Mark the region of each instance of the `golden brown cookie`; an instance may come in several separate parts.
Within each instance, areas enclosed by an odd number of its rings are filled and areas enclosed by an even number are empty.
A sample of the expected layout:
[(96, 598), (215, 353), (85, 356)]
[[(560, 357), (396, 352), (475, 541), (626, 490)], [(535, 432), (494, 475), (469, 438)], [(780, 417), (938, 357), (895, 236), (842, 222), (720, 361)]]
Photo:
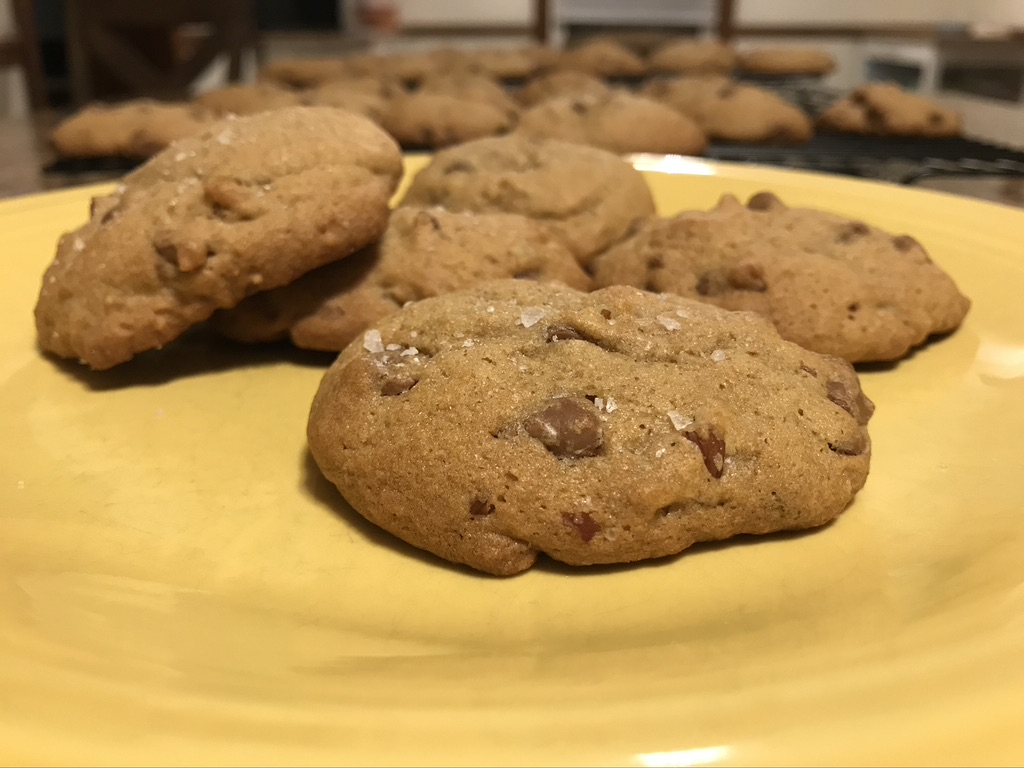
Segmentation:
[(699, 155), (703, 153), (707, 142), (703, 131), (689, 118), (661, 103), (617, 89), (608, 91), (602, 96), (588, 96), (547, 100), (522, 113), (516, 130), (518, 134), (538, 138), (547, 138), (594, 146), (616, 153), (645, 153)]
[(601, 78), (636, 77), (644, 75), (646, 71), (645, 63), (637, 54), (616, 41), (605, 38), (595, 38), (563, 52), (552, 66), (557, 69), (580, 71)]
[(416, 91), (395, 93), (387, 101), (380, 123), (403, 148), (416, 149), (445, 147), (466, 142), (474, 139), (506, 133), (514, 126), (516, 113), (484, 101), (465, 100), (451, 94)]
[(447, 72), (426, 76), (419, 86), (418, 92), (447, 95), (466, 101), (487, 103), (504, 112), (514, 115), (518, 112), (518, 106), (500, 83), (490, 76), (463, 71)]
[(791, 144), (805, 142), (812, 137), (812, 123), (805, 113), (773, 92), (754, 86), (736, 83), (722, 76), (698, 77), (694, 76), (651, 82), (641, 90), (643, 94), (669, 106), (694, 120), (712, 140), (746, 143)]
[(738, 65), (742, 71), (752, 74), (783, 76), (805, 75), (810, 76), (822, 76), (832, 72), (836, 65), (835, 59), (825, 51), (806, 48), (766, 48), (740, 52)]
[(558, 54), (556, 50), (543, 46), (534, 46), (514, 49), (488, 49), (469, 52), (468, 55), (473, 69), (501, 80), (521, 80), (531, 76), (541, 69), (551, 65), (556, 59)]
[(516, 97), (521, 105), (528, 107), (553, 98), (600, 96), (608, 92), (609, 88), (603, 81), (589, 74), (572, 70), (555, 70), (538, 76), (527, 83), (517, 91)]
[(275, 83), (285, 87), (302, 89), (314, 87), (346, 75), (350, 70), (349, 59), (338, 56), (321, 58), (283, 58), (269, 62), (260, 71), (259, 80)]
[(768, 192), (753, 196), (745, 207), (729, 195), (711, 212), (684, 212), (672, 218), (650, 220), (635, 235), (599, 257), (593, 265), (595, 286), (632, 285), (659, 292), (668, 292), (712, 303), (727, 309), (755, 311), (773, 321), (781, 336), (809, 349), (855, 362), (899, 359), (932, 335), (957, 329), (970, 305), (946, 273), (932, 262), (924, 248), (909, 235), (894, 236), (865, 224), (818, 210), (789, 208)]
[(207, 91), (198, 95), (195, 100), (197, 104), (220, 116), (229, 114), (246, 115), (300, 104), (300, 97), (296, 92), (279, 87), (267, 82), (253, 84), (231, 85)]
[(144, 99), (140, 99), (111, 105), (90, 105), (60, 123), (51, 134), (50, 141), (56, 154), (63, 158), (86, 158), (119, 157), (135, 159), (145, 159), (160, 151), (177, 139), (193, 135), (213, 121), (214, 116), (201, 106), (181, 103), (167, 103)]
[(649, 56), (647, 64), (650, 71), (658, 73), (677, 74), (728, 74), (736, 68), (737, 56), (732, 47), (726, 43), (712, 40), (703, 40), (683, 38), (671, 41), (660, 47)]
[(886, 136), (913, 136), (933, 138), (953, 137), (959, 135), (962, 129), (962, 121), (958, 113), (928, 98), (906, 92), (894, 84), (878, 83), (860, 87), (828, 108), (818, 119), (818, 128), (827, 131)]
[(631, 562), (676, 554), (697, 542), (821, 526), (841, 514), (867, 479), (871, 443), (865, 426), (873, 410), (849, 364), (783, 342), (768, 322), (751, 313), (734, 313), (680, 298), (618, 287), (586, 294), (550, 284), (504, 281), (415, 303), (384, 319), (347, 348), (325, 375), (310, 411), (307, 435), (317, 465), (359, 514), (407, 542), (451, 561), (497, 575), (513, 575), (531, 567), (540, 553), (572, 565)]
[(631, 166), (613, 154), (593, 147), (512, 135), (503, 137), (478, 140), (437, 153), (429, 165), (415, 177), (402, 204), (422, 207), (439, 206), (455, 211), (500, 212), (516, 213), (540, 220), (553, 230), (584, 266), (597, 254), (624, 237), (638, 219), (654, 214), (654, 203), (644, 177)]
[(463, 289), (487, 280), (510, 278), (560, 282), (576, 289), (588, 290), (590, 282), (569, 251), (535, 220), (511, 214), (452, 213), (441, 209), (400, 208), (394, 212), (382, 240), (362, 253), (311, 272), (288, 286), (254, 295), (235, 308), (216, 315), (213, 321), (220, 333), (243, 342), (265, 342), (289, 337), (298, 347), (338, 352), (374, 323), (410, 302)]
[(251, 293), (283, 286), (315, 268), (344, 257), (379, 238), (387, 223), (389, 201), (402, 171), (401, 155), (395, 143), (368, 119), (336, 109), (295, 107), (217, 122), (195, 136), (184, 138), (126, 177), (115, 193), (95, 200), (89, 222), (60, 239), (55, 260), (46, 271), (35, 312), (38, 342), (43, 349), (102, 370), (124, 362), (142, 351), (161, 347), (217, 310), (234, 306)]
[(303, 92), (301, 96), (301, 103), (312, 106), (322, 106), (343, 109), (360, 114), (380, 123), (388, 108), (389, 94), (395, 93), (397, 86), (389, 86), (375, 79), (350, 79), (346, 78), (329, 82)]

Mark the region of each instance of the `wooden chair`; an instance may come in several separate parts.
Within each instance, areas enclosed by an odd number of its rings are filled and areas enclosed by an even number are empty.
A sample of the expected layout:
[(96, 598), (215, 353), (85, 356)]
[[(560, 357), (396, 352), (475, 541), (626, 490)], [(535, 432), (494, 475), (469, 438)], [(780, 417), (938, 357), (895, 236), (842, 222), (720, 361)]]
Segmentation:
[(10, 0), (15, 26), (15, 35), (13, 39), (0, 38), (0, 68), (20, 67), (24, 73), (30, 110), (34, 112), (40, 112), (48, 109), (48, 99), (46, 81), (32, 7), (32, 0)]
[[(148, 96), (173, 99), (187, 99), (189, 85), (221, 54), (229, 56), (229, 78), (233, 83), (241, 78), (243, 56), (246, 49), (257, 49), (258, 37), (252, 0), (66, 0), (69, 71), (72, 99), (78, 106), (97, 97), (97, 77), (102, 74), (117, 81), (122, 96)], [(173, 45), (174, 33), (187, 25), (202, 25), (209, 32), (187, 55), (179, 56)]]

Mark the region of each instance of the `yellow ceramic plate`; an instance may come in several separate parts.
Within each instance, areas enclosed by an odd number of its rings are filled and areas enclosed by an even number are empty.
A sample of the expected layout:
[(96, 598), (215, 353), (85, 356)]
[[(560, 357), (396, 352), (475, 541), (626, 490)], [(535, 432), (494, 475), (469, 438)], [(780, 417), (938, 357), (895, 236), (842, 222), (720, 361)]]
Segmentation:
[(411, 550), (361, 521), (311, 467), (304, 444), (305, 417), (324, 362), (282, 350), (244, 351), (197, 336), (99, 376), (41, 358), (33, 348), (32, 305), (57, 235), (84, 219), (89, 189), (21, 199), (0, 204), (0, 314), (0, 759), (8, 763), (177, 764), (617, 764), (659, 766), (728, 763), (1020, 763), (1024, 747), (1024, 212), (938, 194), (818, 176), (675, 159), (649, 176), (662, 211), (713, 204), (721, 193), (773, 189), (791, 204), (818, 206), (918, 237), (975, 303), (963, 329), (894, 367), (865, 372), (864, 387), (879, 407), (871, 426), (875, 461), (866, 488), (836, 524), (817, 532), (694, 549), (679, 557), (637, 567), (578, 570), (546, 564), (508, 581), (478, 576)]

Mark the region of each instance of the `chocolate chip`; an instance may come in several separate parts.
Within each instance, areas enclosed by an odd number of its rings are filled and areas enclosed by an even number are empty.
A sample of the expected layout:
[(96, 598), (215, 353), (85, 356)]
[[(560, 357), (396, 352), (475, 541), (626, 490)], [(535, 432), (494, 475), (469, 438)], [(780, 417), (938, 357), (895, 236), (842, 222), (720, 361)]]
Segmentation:
[(648, 258), (647, 263), (648, 269), (660, 269), (664, 267), (664, 260), (662, 254), (656, 254)]
[(785, 208), (784, 204), (777, 196), (770, 192), (764, 191), (755, 194), (747, 201), (747, 209), (755, 211), (765, 211)]
[(857, 221), (853, 221), (843, 226), (837, 236), (837, 241), (841, 244), (847, 244), (866, 235), (870, 232), (870, 228), (865, 223)]
[(859, 424), (863, 425), (867, 423), (874, 411), (874, 403), (864, 395), (858, 386), (857, 393), (851, 393), (843, 383), (838, 381), (829, 381), (826, 386), (828, 399), (846, 411), (857, 420)]
[(608, 320), (612, 319), (612, 312), (607, 309), (601, 309), (600, 312), (601, 316), (605, 319)]
[(727, 270), (726, 277), (728, 283), (733, 289), (757, 292), (764, 292), (767, 288), (762, 268), (756, 264), (747, 263), (735, 266)]
[(715, 478), (720, 478), (724, 470), (725, 448), (724, 439), (716, 433), (713, 427), (704, 426), (685, 431), (683, 436), (698, 447), (703, 457), (705, 466), (710, 475)]
[(601, 527), (588, 512), (580, 512), (576, 513), (563, 513), (562, 516), (563, 521), (566, 525), (575, 529), (579, 534), (582, 540), (587, 543), (593, 539), (595, 535), (601, 531)]
[(584, 398), (572, 397), (559, 397), (549, 401), (540, 409), (523, 420), (523, 426), (528, 435), (540, 441), (548, 451), (558, 458), (580, 458), (600, 455), (603, 451), (603, 430), (601, 420), (594, 406)]
[(943, 116), (939, 112), (933, 111), (928, 114), (928, 121), (930, 125), (935, 126), (940, 125), (943, 121)]
[(907, 252), (916, 248), (921, 248), (920, 244), (912, 237), (908, 235), (900, 235), (893, 238), (892, 241), (893, 246), (900, 252)]
[(589, 105), (586, 103), (578, 100), (572, 102), (571, 105), (572, 110), (577, 114), (581, 115), (585, 115), (589, 110)]
[(495, 512), (495, 505), (490, 502), (490, 497), (485, 495), (484, 496), (478, 495), (471, 501), (469, 510), (472, 517), (478, 518), (488, 516)]

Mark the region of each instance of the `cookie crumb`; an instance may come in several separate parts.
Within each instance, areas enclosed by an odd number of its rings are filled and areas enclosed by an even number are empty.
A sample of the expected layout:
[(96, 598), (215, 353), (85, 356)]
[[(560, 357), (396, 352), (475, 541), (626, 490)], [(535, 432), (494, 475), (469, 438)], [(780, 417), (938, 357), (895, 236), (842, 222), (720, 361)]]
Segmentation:
[(383, 353), (385, 349), (382, 340), (380, 330), (372, 329), (365, 332), (363, 344), (364, 349), (373, 354)]
[(690, 418), (677, 411), (673, 410), (666, 413), (674, 429), (681, 432), (693, 423), (693, 419)]

